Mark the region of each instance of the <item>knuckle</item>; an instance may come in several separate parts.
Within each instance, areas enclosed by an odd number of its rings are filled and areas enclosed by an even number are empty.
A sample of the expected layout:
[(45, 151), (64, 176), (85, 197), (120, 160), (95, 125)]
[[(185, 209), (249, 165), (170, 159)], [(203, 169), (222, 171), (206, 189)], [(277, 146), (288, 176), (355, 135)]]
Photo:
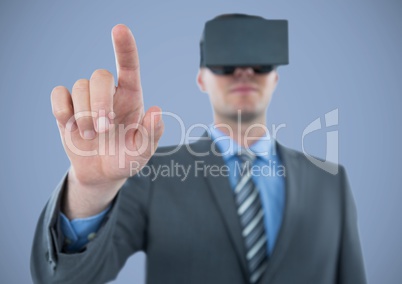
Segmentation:
[(84, 111), (78, 111), (74, 113), (74, 116), (76, 120), (80, 119), (81, 120), (91, 120), (95, 117), (94, 116), (91, 111), (87, 110), (82, 110)]
[(95, 111), (101, 110), (105, 110), (106, 111), (112, 108), (105, 102), (92, 102), (91, 105), (91, 109)]
[(64, 123), (68, 121), (72, 116), (70, 110), (66, 109), (54, 109), (53, 112), (53, 114), (57, 120)]
[(89, 81), (86, 79), (80, 79), (78, 80), (77, 80), (73, 86), (73, 90), (78, 91), (88, 91), (89, 85)]

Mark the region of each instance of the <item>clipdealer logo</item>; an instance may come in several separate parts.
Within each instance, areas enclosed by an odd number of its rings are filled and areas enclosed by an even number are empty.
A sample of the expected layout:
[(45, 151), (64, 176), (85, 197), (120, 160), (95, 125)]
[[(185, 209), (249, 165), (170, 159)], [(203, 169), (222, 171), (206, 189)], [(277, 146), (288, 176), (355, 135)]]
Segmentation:
[[(112, 124), (116, 135), (99, 135), (96, 147), (90, 149), (80, 149), (74, 144), (71, 132), (73, 131), (72, 126), (78, 118), (87, 117), (95, 118), (99, 115), (95, 112), (86, 111), (77, 114), (70, 119), (65, 130), (65, 142), (68, 149), (75, 154), (84, 157), (89, 157), (97, 155), (118, 155), (119, 168), (124, 168), (133, 164), (127, 163), (126, 156), (135, 157), (140, 156), (151, 147), (152, 151), (156, 150), (157, 145), (150, 143), (146, 137), (155, 133), (149, 133), (139, 124), (124, 125), (122, 124)], [(308, 125), (303, 131), (301, 139), (302, 152), (308, 160), (316, 166), (334, 175), (338, 174), (339, 167), (338, 163), (339, 159), (339, 150), (338, 131), (326, 131), (326, 155), (323, 161), (307, 153), (304, 142), (305, 137), (317, 131), (323, 129), (321, 118), (317, 118)], [(182, 119), (176, 114), (169, 112), (162, 112), (163, 115), (172, 117), (179, 122), (180, 128), (180, 141), (179, 145), (168, 152), (160, 153), (155, 153), (156, 156), (165, 156), (173, 154), (179, 149), (181, 145), (186, 145), (191, 155), (202, 157), (211, 153), (218, 156), (223, 154), (216, 151), (213, 146), (207, 153), (198, 153), (193, 151), (188, 142), (200, 139), (199, 137), (193, 137), (191, 134), (193, 130), (198, 128), (203, 130), (210, 134), (210, 126), (203, 124), (194, 124), (186, 130)], [(272, 134), (269, 130), (266, 125), (260, 124), (252, 125), (246, 129), (244, 140), (246, 144), (245, 148), (249, 148), (248, 142), (256, 138), (249, 135), (252, 129), (257, 128), (262, 128), (265, 132), (269, 134), (268, 141), (272, 138), (276, 139), (279, 130), (286, 128), (286, 123), (276, 125), (272, 125)], [(142, 133), (143, 140), (139, 149), (133, 150), (128, 149), (125, 143), (127, 132), (132, 130), (143, 132)], [(325, 127), (330, 127), (338, 125), (338, 108), (330, 111), (325, 114)], [(228, 139), (233, 146), (233, 140), (228, 137), (233, 137), (234, 132), (229, 125), (220, 124), (212, 126), (224, 128), (230, 136), (220, 137), (216, 140), (221, 140)], [(242, 127), (240, 122), (241, 112), (239, 112), (239, 118), (238, 127)], [(272, 153), (263, 153), (266, 154), (276, 155), (275, 148)], [(203, 136), (202, 140), (210, 139), (211, 135), (207, 138)], [(213, 141), (212, 145), (216, 144), (217, 141)], [(153, 118), (157, 115), (153, 113)], [(238, 134), (242, 131), (236, 131)], [(150, 123), (154, 123), (153, 119)]]
[[(315, 165), (331, 174), (336, 175), (339, 169), (339, 147), (338, 130), (326, 132), (326, 156), (324, 161), (319, 160), (306, 152), (304, 145), (304, 140), (306, 136), (318, 130), (322, 129), (321, 118), (317, 118), (306, 127), (303, 132), (302, 137), (302, 150), (307, 159)], [(338, 108), (325, 114), (325, 127), (328, 127), (338, 125)]]

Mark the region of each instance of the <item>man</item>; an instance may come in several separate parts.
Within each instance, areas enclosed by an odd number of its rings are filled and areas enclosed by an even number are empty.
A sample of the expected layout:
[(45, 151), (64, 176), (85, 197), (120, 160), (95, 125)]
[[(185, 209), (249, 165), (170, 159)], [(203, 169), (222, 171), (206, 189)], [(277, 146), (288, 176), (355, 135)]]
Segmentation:
[[(196, 143), (154, 149), (164, 130), (159, 107), (152, 107), (144, 114), (137, 49), (134, 38), (127, 27), (118, 24), (112, 31), (118, 74), (117, 88), (110, 72), (103, 70), (96, 70), (89, 80), (81, 79), (74, 84), (71, 95), (65, 87), (56, 87), (51, 94), (53, 112), (57, 120), (63, 145), (71, 163), (68, 173), (56, 189), (40, 216), (32, 251), (31, 270), (34, 283), (103, 283), (114, 279), (129, 256), (138, 251), (147, 253), (147, 283), (366, 283), (358, 233), (356, 211), (344, 168), (339, 165), (339, 173), (334, 175), (314, 165), (300, 152), (286, 148), (270, 136), (266, 128), (266, 111), (278, 81), (276, 66), (287, 64), (287, 22), (268, 20), (254, 16), (235, 14), (220, 16), (206, 23), (201, 43), (201, 66), (197, 78), (200, 89), (209, 94), (214, 113), (214, 122)], [(159, 169), (172, 169), (173, 163), (185, 176), (173, 172), (163, 175)]]

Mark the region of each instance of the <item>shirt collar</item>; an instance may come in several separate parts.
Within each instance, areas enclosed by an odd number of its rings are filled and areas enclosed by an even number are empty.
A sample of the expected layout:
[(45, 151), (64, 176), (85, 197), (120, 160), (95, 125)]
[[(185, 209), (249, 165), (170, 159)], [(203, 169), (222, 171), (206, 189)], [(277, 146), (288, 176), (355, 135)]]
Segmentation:
[[(233, 139), (211, 124), (209, 127), (212, 139), (218, 148), (221, 152), (224, 159), (227, 160), (235, 156), (242, 151), (244, 151), (245, 148), (236, 143)], [(252, 144), (249, 148), (256, 156), (261, 158), (268, 162), (272, 154), (272, 150), (275, 142), (273, 138), (271, 138), (268, 132), (258, 140)]]

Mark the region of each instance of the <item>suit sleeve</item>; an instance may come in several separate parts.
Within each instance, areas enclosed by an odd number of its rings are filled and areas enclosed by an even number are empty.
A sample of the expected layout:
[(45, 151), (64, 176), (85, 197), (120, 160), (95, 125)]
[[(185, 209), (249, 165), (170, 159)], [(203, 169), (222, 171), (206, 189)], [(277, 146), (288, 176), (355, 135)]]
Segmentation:
[(366, 278), (363, 258), (358, 231), (357, 216), (357, 210), (344, 167), (340, 166), (340, 174), (343, 196), (343, 224), (341, 242), (338, 266), (338, 284), (362, 284), (367, 283)]
[(67, 251), (71, 253), (78, 252), (95, 236), (103, 222), (105, 215), (110, 211), (111, 205), (101, 212), (95, 215), (85, 218), (81, 218), (70, 220), (61, 212), (59, 218), (62, 237), (64, 237), (64, 245), (62, 249)]
[(66, 174), (51, 196), (41, 214), (37, 225), (32, 248), (30, 268), (32, 277), (34, 283), (103, 283), (113, 280), (124, 265), (128, 257), (138, 251), (146, 251), (147, 208), (150, 194), (150, 183), (148, 179), (134, 176), (126, 181), (113, 201), (112, 206), (105, 218), (95, 238), (88, 243), (82, 251), (75, 253), (66, 253), (62, 250), (63, 244), (63, 236), (61, 232), (59, 219), (61, 199), (64, 191), (67, 178)]

